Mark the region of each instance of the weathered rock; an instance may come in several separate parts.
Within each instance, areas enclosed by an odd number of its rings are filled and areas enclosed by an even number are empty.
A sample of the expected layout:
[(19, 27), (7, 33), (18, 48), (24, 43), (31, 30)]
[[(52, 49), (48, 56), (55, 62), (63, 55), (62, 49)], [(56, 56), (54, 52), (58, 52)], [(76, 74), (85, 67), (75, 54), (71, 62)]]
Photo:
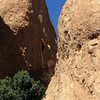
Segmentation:
[(58, 62), (55, 69), (56, 70), (55, 74), (52, 79), (47, 90), (47, 95), (45, 99), (46, 100), (100, 100), (100, 0), (68, 0), (65, 4), (62, 11), (61, 15), (59, 19), (59, 26), (58, 24), (59, 34), (58, 53)]
[(1, 17), (0, 18), (0, 78), (2, 78), (8, 75), (12, 75), (13, 74), (19, 70), (23, 69), (27, 69), (25, 67), (26, 65), (22, 56), (19, 48), (16, 41), (15, 42), (15, 38), (14, 38), (12, 30), (9, 28), (9, 26), (4, 23)]
[[(27, 68), (32, 71), (35, 75), (35, 76), (40, 78), (42, 76), (44, 69), (49, 69), (54, 67), (56, 58), (56, 34), (54, 29), (52, 25), (50, 20), (45, 2), (45, 0), (9, 0), (0, 0), (0, 15), (3, 19), (5, 23), (9, 26), (15, 36), (15, 40), (16, 40), (20, 49), (22, 53), (22, 55), (27, 65)], [(46, 45), (43, 52), (42, 53), (41, 39), (43, 39)], [(51, 48), (51, 51), (47, 46), (48, 44)]]

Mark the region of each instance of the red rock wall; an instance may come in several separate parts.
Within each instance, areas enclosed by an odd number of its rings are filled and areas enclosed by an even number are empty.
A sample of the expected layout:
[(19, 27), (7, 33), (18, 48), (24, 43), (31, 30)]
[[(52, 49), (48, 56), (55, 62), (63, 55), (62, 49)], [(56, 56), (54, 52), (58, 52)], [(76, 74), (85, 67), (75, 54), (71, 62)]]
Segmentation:
[[(21, 1), (13, 0), (10, 1), (6, 0), (4, 1), (0, 0), (0, 15), (4, 21), (10, 28), (13, 32), (14, 37), (17, 42), (17, 44), (22, 54), (23, 59), (26, 64), (27, 69), (32, 71), (32, 73), (36, 75), (37, 78), (37, 73), (41, 74), (42, 75), (44, 71), (44, 69), (46, 70), (53, 69), (55, 64), (56, 58), (56, 52), (57, 48), (56, 41), (56, 34), (49, 17), (48, 10), (46, 6), (45, 0), (40, 0), (42, 1), (36, 0), (19, 0)], [(41, 47), (41, 39), (43, 39), (46, 45), (43, 52), (42, 54)], [(50, 52), (47, 46), (48, 45), (50, 45), (51, 49)], [(12, 66), (15, 67), (16, 64)], [(10, 62), (5, 62), (8, 63)], [(38, 76), (40, 77), (39, 74)], [(9, 3), (6, 3), (7, 2)]]
[(2, 78), (8, 75), (9, 75), (13, 74), (19, 70), (24, 69), (26, 69), (26, 65), (22, 56), (19, 48), (16, 41), (15, 42), (15, 38), (14, 38), (12, 30), (9, 28), (9, 26), (4, 23), (2, 18), (0, 16), (0, 77)]

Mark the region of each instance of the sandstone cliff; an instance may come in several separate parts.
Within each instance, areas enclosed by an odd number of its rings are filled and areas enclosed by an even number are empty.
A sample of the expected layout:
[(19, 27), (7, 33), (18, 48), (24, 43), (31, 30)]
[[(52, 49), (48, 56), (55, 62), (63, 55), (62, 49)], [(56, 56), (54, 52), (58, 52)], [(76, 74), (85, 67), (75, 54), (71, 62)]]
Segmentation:
[[(23, 58), (26, 65), (27, 69), (31, 70), (32, 74), (39, 78), (43, 75), (43, 71), (47, 69), (53, 69), (54, 65), (55, 65), (56, 55), (56, 34), (54, 29), (52, 25), (49, 17), (47, 8), (45, 2), (45, 0), (7, 0), (0, 0), (0, 15), (4, 21), (10, 28), (11, 32), (12, 31), (11, 35), (12, 34), (16, 42), (15, 47), (17, 47), (18, 46), (21, 52)], [(9, 63), (12, 62), (14, 61), (12, 60), (9, 62), (10, 61), (6, 61), (6, 63), (2, 66), (5, 66), (5, 64), (8, 64), (9, 68), (9, 70), (7, 66), (6, 69), (11, 73), (12, 73), (11, 69), (14, 67), (16, 71), (16, 69), (17, 63), (16, 63), (12, 65)], [(43, 39), (46, 45), (43, 52), (41, 50), (41, 39)], [(51, 48), (51, 50), (50, 51), (47, 47), (48, 44)], [(6, 32), (6, 29), (2, 28), (0, 30), (5, 30)], [(8, 56), (10, 55), (9, 53), (10, 51), (8, 52)], [(16, 57), (12, 59), (17, 59), (16, 58)], [(7, 38), (11, 37), (9, 36), (10, 37), (5, 37)], [(0, 67), (2, 68), (1, 64)], [(8, 34), (7, 31), (6, 34)], [(16, 52), (15, 50), (14, 52)], [(22, 63), (21, 61), (20, 63)], [(9, 42), (8, 43), (9, 45)], [(6, 44), (5, 45), (6, 47)]]
[(0, 18), (0, 78), (4, 78), (2, 77), (12, 74), (9, 72), (13, 72), (11, 73), (13, 74), (19, 70), (24, 69), (22, 68), (26, 69), (25, 67), (26, 65), (23, 58), (21, 54), (21, 52), (18, 46), (17, 45), (17, 44), (14, 38), (12, 30), (9, 28), (9, 26), (4, 23), (1, 17)]
[(47, 90), (46, 94), (47, 94), (45, 99), (43, 100), (100, 100), (100, 0), (67, 0), (67, 1), (64, 6), (59, 19), (58, 30), (59, 28), (59, 36), (58, 51), (57, 55), (58, 59), (55, 70), (56, 70), (55, 74), (52, 79)]

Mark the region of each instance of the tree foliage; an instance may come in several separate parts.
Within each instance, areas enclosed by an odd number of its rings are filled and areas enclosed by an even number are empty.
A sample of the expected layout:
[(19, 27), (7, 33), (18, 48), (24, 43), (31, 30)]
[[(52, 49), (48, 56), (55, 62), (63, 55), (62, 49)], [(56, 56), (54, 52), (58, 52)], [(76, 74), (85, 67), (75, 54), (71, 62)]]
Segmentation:
[(32, 79), (27, 71), (19, 71), (18, 73), (13, 76), (13, 78), (9, 77), (4, 78), (6, 79), (0, 80), (0, 100), (41, 100), (42, 98), (45, 94), (45, 90), (43, 86), (41, 85), (39, 81), (35, 81)]

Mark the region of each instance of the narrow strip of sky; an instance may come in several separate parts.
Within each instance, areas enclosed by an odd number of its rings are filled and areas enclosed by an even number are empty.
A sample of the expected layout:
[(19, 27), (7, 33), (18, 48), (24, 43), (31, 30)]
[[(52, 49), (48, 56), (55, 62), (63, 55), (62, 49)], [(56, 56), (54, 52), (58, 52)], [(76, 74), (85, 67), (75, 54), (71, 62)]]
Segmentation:
[(47, 5), (50, 17), (54, 27), (57, 32), (58, 19), (62, 8), (66, 0), (46, 0)]

